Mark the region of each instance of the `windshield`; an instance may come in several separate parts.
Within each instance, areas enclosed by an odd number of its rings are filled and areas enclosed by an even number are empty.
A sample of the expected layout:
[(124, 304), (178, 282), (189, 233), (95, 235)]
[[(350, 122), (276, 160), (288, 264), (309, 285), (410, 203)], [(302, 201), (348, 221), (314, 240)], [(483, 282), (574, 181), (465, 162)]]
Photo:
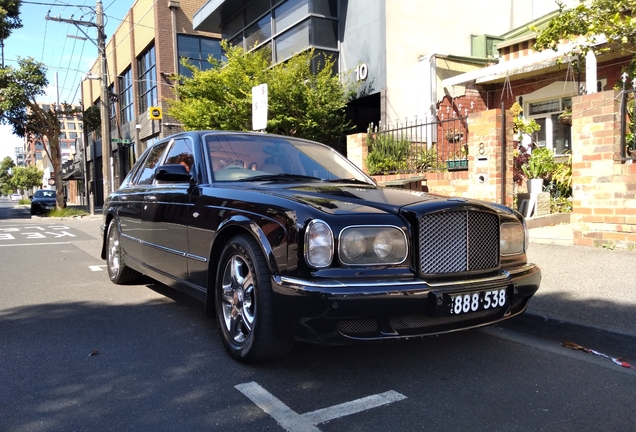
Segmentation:
[(221, 135), (209, 134), (205, 138), (215, 181), (248, 181), (252, 179), (256, 181), (266, 180), (285, 181), (292, 179), (312, 181), (326, 181), (349, 180), (373, 184), (371, 180), (347, 159), (329, 147), (321, 144), (284, 137), (265, 135), (261, 136), (251, 135)]
[(55, 198), (55, 193), (54, 191), (44, 190), (37, 190), (34, 195), (34, 197), (39, 198)]

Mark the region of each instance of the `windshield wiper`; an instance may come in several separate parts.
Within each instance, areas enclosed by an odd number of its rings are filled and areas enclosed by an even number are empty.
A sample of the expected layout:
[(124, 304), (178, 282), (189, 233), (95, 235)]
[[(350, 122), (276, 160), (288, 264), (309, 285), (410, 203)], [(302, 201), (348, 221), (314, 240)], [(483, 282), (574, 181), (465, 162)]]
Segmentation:
[(278, 174), (260, 175), (251, 177), (247, 177), (237, 181), (259, 181), (264, 180), (279, 181), (305, 181), (309, 180), (314, 181), (322, 181), (322, 179), (316, 177), (297, 174), (280, 173)]
[(372, 185), (371, 184), (362, 180), (357, 179), (353, 178), (340, 178), (336, 179), (332, 179), (324, 180), (331, 183), (354, 183), (359, 184)]

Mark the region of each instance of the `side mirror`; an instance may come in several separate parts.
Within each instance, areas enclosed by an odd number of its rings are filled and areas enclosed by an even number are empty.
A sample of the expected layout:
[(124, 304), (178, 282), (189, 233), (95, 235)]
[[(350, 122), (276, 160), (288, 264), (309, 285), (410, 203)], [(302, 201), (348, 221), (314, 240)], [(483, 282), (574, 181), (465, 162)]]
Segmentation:
[(156, 168), (155, 173), (155, 180), (161, 181), (172, 182), (193, 182), (194, 180), (190, 173), (188, 171), (186, 167), (180, 164), (169, 164), (167, 165), (162, 165)]

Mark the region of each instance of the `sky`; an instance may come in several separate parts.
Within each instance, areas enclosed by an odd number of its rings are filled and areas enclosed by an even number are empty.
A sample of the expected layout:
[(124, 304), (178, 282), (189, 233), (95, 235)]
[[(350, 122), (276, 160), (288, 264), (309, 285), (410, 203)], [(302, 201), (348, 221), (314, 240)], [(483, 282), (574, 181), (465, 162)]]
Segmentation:
[[(17, 66), (17, 57), (31, 57), (44, 64), (48, 72), (47, 76), (49, 83), (46, 96), (39, 101), (45, 103), (55, 103), (59, 94), (59, 102), (77, 103), (81, 98), (80, 82), (98, 57), (97, 46), (89, 40), (80, 40), (67, 37), (67, 35), (85, 37), (75, 25), (46, 19), (47, 14), (53, 17), (95, 22), (95, 0), (23, 0), (20, 15), (23, 24), (22, 28), (14, 31), (5, 42), (4, 54), (5, 66)], [(133, 4), (135, 0), (102, 0), (107, 41), (122, 21), (121, 20)], [(9, 155), (15, 160), (15, 147), (23, 147), (23, 139), (13, 135), (11, 126), (0, 125), (0, 161)], [(81, 27), (96, 43), (96, 29), (92, 27)]]

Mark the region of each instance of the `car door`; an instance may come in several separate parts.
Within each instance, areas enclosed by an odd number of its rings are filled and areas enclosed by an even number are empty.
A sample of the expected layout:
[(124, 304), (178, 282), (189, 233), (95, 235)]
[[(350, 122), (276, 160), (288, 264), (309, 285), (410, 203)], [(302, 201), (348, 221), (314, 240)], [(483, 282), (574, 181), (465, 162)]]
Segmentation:
[[(183, 280), (188, 280), (188, 268), (187, 259), (188, 247), (187, 224), (192, 187), (189, 182), (161, 182), (154, 180), (152, 187), (145, 192), (142, 220), (145, 241), (144, 256), (145, 262), (156, 270), (169, 276)], [(166, 156), (162, 164), (182, 164), (195, 175), (193, 141), (187, 137), (181, 137), (170, 141)]]
[(145, 241), (144, 234), (142, 230), (142, 214), (144, 202), (144, 198), (149, 188), (151, 188), (153, 183), (155, 169), (167, 146), (167, 143), (162, 143), (150, 149), (142, 159), (138, 171), (134, 173), (132, 180), (127, 185), (125, 182), (116, 197), (117, 201), (112, 203), (117, 207), (121, 230), (121, 245), (126, 254), (139, 261), (144, 261), (144, 249), (143, 245)]

